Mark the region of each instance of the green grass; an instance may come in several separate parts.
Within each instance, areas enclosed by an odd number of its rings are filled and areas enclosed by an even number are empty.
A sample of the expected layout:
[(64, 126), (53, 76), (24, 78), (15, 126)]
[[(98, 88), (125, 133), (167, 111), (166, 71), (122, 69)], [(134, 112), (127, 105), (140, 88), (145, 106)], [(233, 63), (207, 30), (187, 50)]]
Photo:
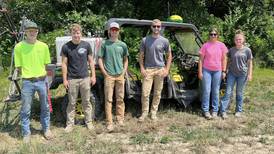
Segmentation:
[(140, 134), (135, 135), (131, 137), (132, 143), (133, 144), (150, 144), (154, 142), (155, 140), (153, 136), (149, 134), (140, 133)]
[[(261, 145), (261, 150), (273, 150), (274, 144), (274, 71), (269, 69), (263, 69), (255, 68), (254, 73), (253, 81), (248, 83), (245, 93), (244, 116), (239, 119), (234, 117), (235, 102), (232, 103), (228, 113), (229, 117), (226, 121), (219, 118), (215, 120), (205, 120), (200, 114), (200, 112), (194, 112), (190, 110), (181, 111), (174, 109), (172, 104), (166, 108), (162, 105), (158, 114), (159, 118), (158, 122), (153, 122), (148, 120), (143, 123), (138, 123), (136, 118), (130, 113), (133, 109), (128, 110), (124, 127), (115, 129), (114, 133), (107, 133), (105, 130), (105, 121), (100, 121), (95, 123), (95, 131), (90, 132), (82, 125), (77, 125), (72, 133), (66, 134), (64, 131), (64, 122), (56, 122), (57, 115), (53, 112), (51, 128), (56, 137), (51, 141), (46, 141), (42, 136), (40, 131), (39, 114), (39, 103), (36, 101), (33, 107), (31, 125), (33, 130), (32, 141), (30, 145), (22, 144), (18, 114), (20, 109), (20, 101), (8, 105), (3, 102), (7, 95), (7, 88), (9, 84), (7, 77), (8, 73), (6, 72), (0, 74), (0, 92), (0, 153), (83, 153), (166, 153), (170, 152), (175, 153), (242, 153), (251, 153), (258, 149), (257, 145)], [(52, 91), (53, 97), (64, 95), (64, 90), (62, 88)], [(61, 99), (55, 99), (53, 103), (58, 104)]]

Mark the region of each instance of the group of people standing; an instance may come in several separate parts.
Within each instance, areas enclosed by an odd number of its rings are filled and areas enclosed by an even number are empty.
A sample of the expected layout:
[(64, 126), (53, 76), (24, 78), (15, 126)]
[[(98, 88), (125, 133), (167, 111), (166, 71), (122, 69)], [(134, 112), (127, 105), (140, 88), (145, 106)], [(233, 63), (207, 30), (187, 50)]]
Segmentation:
[[(237, 32), (235, 36), (235, 46), (228, 51), (224, 44), (218, 40), (219, 33), (216, 28), (209, 31), (209, 41), (204, 44), (200, 51), (199, 71), (198, 76), (202, 81), (203, 92), (202, 101), (202, 109), (206, 118), (217, 117), (219, 98), (219, 91), (221, 78), (225, 78), (227, 73), (227, 91), (221, 102), (221, 114), (223, 118), (227, 117), (226, 111), (235, 81), (237, 85), (236, 92), (236, 115), (239, 116), (242, 111), (243, 93), (243, 89), (247, 79), (252, 80), (252, 54), (250, 49), (244, 46), (245, 37), (242, 32)], [(46, 65), (50, 63), (50, 55), (48, 46), (44, 43), (37, 40), (38, 30), (38, 26), (33, 22), (28, 22), (25, 27), (26, 39), (15, 46), (15, 66), (21, 70), (22, 81), (22, 106), (20, 114), (23, 138), (24, 142), (29, 142), (31, 133), (30, 128), (30, 114), (33, 94), (38, 91), (41, 108), (41, 122), (45, 139), (51, 139), (53, 136), (50, 130), (50, 115), (49, 106), (47, 98), (46, 73)], [(75, 107), (79, 91), (80, 92), (85, 116), (85, 123), (88, 130), (94, 129), (92, 121), (92, 106), (90, 102), (90, 89), (96, 82), (94, 60), (91, 47), (88, 42), (81, 40), (82, 34), (82, 27), (78, 24), (72, 24), (70, 29), (72, 40), (63, 45), (61, 52), (62, 58), (62, 67), (63, 85), (68, 90), (69, 102), (66, 110), (67, 118), (65, 132), (72, 132), (74, 125)], [(161, 21), (157, 19), (153, 19), (151, 26), (152, 34), (143, 38), (140, 45), (139, 62), (141, 74), (143, 78), (142, 85), (142, 113), (137, 121), (142, 122), (149, 116), (149, 101), (152, 85), (154, 85), (153, 98), (150, 111), (150, 117), (153, 121), (157, 120), (157, 113), (162, 91), (164, 78), (168, 75), (172, 59), (172, 54), (169, 41), (161, 35)], [(124, 91), (125, 75), (128, 65), (128, 58), (129, 54), (127, 45), (119, 39), (120, 25), (115, 22), (111, 22), (108, 28), (108, 39), (104, 41), (98, 54), (98, 63), (101, 71), (104, 77), (104, 92), (106, 123), (106, 128), (110, 133), (114, 128), (112, 113), (113, 94), (115, 90), (116, 108), (116, 123), (119, 127), (124, 125), (124, 115), (125, 111), (124, 96)], [(212, 114), (209, 113), (209, 100), (212, 100)], [(228, 70), (226, 56), (228, 52), (229, 64)]]
[[(200, 50), (200, 56), (198, 72), (198, 76), (201, 81), (202, 79), (202, 105), (201, 107), (205, 118), (208, 119), (217, 118), (219, 112), (221, 117), (225, 119), (228, 118), (227, 111), (228, 107), (233, 91), (234, 86), (236, 82), (236, 101), (235, 116), (240, 117), (242, 112), (243, 94), (244, 88), (247, 82), (252, 80), (252, 61), (253, 57), (250, 48), (245, 46), (245, 34), (240, 30), (236, 30), (234, 38), (235, 47), (233, 47), (228, 50), (224, 43), (223, 43), (218, 40), (219, 36), (219, 31), (215, 28), (209, 29), (209, 40), (205, 43), (203, 45)], [(220, 104), (220, 111), (219, 108), (219, 94), (221, 81), (226, 78), (227, 83), (226, 90), (224, 95), (221, 99)], [(210, 112), (210, 102), (212, 105), (212, 112)]]

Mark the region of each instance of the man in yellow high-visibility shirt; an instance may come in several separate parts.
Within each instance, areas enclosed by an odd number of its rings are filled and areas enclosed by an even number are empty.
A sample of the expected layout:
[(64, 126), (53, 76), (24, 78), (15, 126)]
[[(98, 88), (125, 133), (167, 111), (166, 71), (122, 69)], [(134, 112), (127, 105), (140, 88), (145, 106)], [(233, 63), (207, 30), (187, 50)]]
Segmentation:
[(16, 44), (14, 51), (15, 51), (15, 66), (20, 70), (22, 79), (22, 93), (21, 98), (22, 104), (20, 113), (21, 125), (22, 129), (23, 141), (26, 143), (30, 142), (30, 137), (31, 133), (30, 128), (30, 123), (31, 105), (33, 101), (33, 94), (37, 91), (39, 95), (39, 99), (41, 107), (40, 120), (42, 127), (43, 132), (46, 139), (52, 139), (53, 136), (50, 130), (50, 112), (47, 95), (47, 90), (45, 78), (46, 78), (46, 65), (50, 63), (50, 55), (48, 45), (38, 40), (37, 39), (38, 32), (38, 28), (37, 24), (31, 21), (27, 21), (25, 25), (25, 29), (26, 39)]

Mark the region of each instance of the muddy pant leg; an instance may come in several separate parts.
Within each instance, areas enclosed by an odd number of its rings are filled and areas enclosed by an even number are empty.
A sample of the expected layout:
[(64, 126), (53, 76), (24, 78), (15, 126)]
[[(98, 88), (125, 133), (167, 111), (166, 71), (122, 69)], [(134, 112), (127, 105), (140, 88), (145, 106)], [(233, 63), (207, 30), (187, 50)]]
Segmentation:
[(106, 77), (104, 83), (105, 100), (105, 107), (106, 119), (107, 125), (111, 124), (113, 123), (112, 116), (112, 104), (114, 87), (115, 79), (114, 81), (113, 77)]
[(85, 122), (87, 125), (87, 123), (92, 121), (91, 117), (92, 113), (92, 104), (90, 102), (90, 79), (88, 76), (87, 78), (81, 79), (80, 86), (81, 100), (82, 98), (82, 104), (85, 116)]
[(116, 81), (115, 82), (116, 99), (116, 113), (117, 121), (123, 121), (124, 119), (125, 106), (124, 101), (124, 85), (125, 81), (123, 73), (121, 76), (117, 77)]
[(68, 125), (72, 125), (74, 124), (75, 110), (76, 103), (79, 90), (79, 86), (78, 79), (71, 79), (70, 81), (69, 79), (69, 83), (68, 96), (69, 100), (68, 105), (66, 110), (67, 114), (67, 127)]

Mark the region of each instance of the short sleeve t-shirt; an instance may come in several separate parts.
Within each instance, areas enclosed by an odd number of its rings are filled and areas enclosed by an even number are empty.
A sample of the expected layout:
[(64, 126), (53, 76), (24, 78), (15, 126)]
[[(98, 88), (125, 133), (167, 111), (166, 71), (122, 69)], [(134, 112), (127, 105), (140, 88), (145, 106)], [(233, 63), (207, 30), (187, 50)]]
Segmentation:
[(151, 36), (146, 36), (148, 37), (143, 38), (140, 47), (140, 52), (144, 52), (144, 67), (147, 68), (157, 68), (164, 67), (165, 65), (165, 63), (164, 54), (168, 52), (169, 48), (169, 40), (161, 36), (157, 38), (155, 38)]
[(205, 68), (211, 71), (218, 71), (222, 70), (222, 59), (226, 54), (228, 51), (228, 50), (224, 43), (218, 41), (216, 42), (206, 42), (201, 48), (199, 52), (204, 58), (203, 64), (203, 68)]
[(15, 63), (15, 67), (21, 67), (21, 77), (24, 78), (29, 78), (45, 76), (46, 72), (45, 65), (50, 63), (50, 54), (49, 50), (48, 45), (42, 42), (37, 40), (34, 44), (30, 44), (25, 41), (22, 41), (17, 44), (16, 45), (14, 49), (15, 53), (14, 57)]
[(71, 41), (70, 41), (63, 45), (62, 49), (62, 53), (66, 58), (67, 56), (68, 64), (68, 79), (75, 79), (84, 78), (89, 76), (88, 67), (88, 55), (92, 55), (92, 51), (91, 47), (89, 43), (85, 41), (81, 41), (79, 44), (75, 44)]
[(238, 49), (235, 47), (231, 47), (233, 48), (230, 48), (228, 53), (228, 57), (230, 60), (229, 67), (229, 71), (231, 71), (234, 75), (239, 76), (247, 75), (248, 69), (248, 60), (254, 59), (250, 48), (246, 47), (240, 48), (242, 49)]
[(110, 40), (105, 40), (102, 44), (100, 52), (99, 51), (98, 57), (103, 59), (105, 69), (109, 75), (120, 75), (125, 67), (123, 65), (124, 57), (129, 55), (127, 45), (123, 42), (119, 40), (115, 42), (114, 42)]

